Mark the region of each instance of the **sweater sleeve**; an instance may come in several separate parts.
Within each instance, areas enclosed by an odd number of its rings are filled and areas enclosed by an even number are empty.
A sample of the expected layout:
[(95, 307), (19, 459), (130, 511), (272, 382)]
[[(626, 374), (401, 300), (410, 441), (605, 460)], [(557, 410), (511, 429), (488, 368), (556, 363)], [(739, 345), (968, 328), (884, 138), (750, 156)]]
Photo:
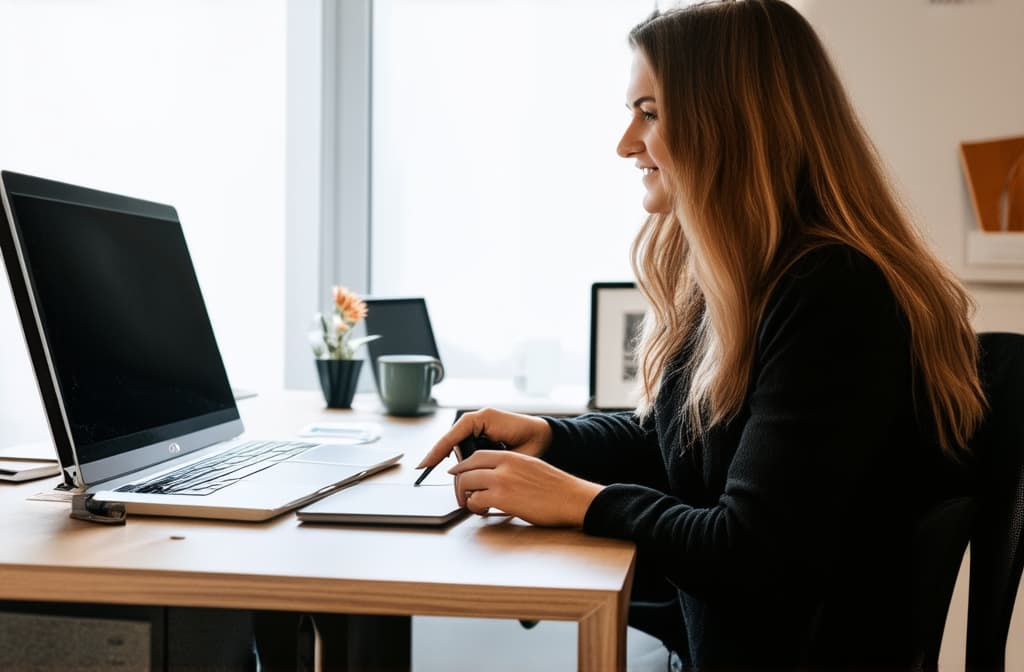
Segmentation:
[(614, 482), (641, 484), (660, 490), (668, 489), (666, 471), (653, 421), (641, 423), (633, 412), (593, 413), (569, 419), (545, 418), (552, 430), (552, 442), (542, 458), (554, 466), (585, 479), (603, 484)]
[(749, 413), (727, 472), (724, 493), (708, 508), (691, 507), (657, 489), (625, 484), (609, 485), (597, 496), (585, 516), (584, 529), (589, 533), (633, 540), (641, 551), (664, 562), (663, 571), (678, 587), (698, 596), (757, 589), (787, 576), (820, 570), (823, 556), (834, 549), (843, 527), (836, 522), (855, 508), (873, 469), (879, 470), (879, 451), (898, 414), (905, 410), (910, 387), (909, 341), (900, 311), (881, 272), (865, 258), (848, 251), (829, 253), (824, 262), (788, 276), (777, 289), (762, 321), (748, 399)]

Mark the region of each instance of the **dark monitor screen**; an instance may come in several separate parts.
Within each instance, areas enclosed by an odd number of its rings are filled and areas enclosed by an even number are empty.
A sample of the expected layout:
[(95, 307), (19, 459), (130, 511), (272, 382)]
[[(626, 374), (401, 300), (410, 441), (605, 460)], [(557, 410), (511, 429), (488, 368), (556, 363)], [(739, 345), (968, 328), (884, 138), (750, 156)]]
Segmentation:
[(67, 421), (81, 461), (94, 461), (239, 417), (179, 221), (126, 210), (109, 209), (67, 200), (11, 191), (9, 197), (23, 257)]
[(365, 299), (368, 310), (365, 320), (367, 334), (380, 336), (382, 337), (367, 344), (375, 383), (377, 382), (377, 360), (381, 355), (400, 354), (416, 354), (433, 356), (440, 359), (433, 333), (426, 304), (423, 298), (371, 298)]

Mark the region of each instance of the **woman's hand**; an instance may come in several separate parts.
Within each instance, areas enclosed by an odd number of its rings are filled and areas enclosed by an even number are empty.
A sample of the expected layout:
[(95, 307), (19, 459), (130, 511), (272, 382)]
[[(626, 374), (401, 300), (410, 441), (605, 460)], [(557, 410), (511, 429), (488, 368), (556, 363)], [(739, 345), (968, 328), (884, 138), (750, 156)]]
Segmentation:
[(591, 503), (603, 486), (573, 476), (550, 465), (535, 457), (520, 453), (504, 451), (480, 450), (448, 471), (456, 476), (455, 486), (458, 503), (475, 513), (483, 514), (492, 507), (536, 525), (558, 527), (582, 527), (585, 515)]
[(437, 464), (450, 454), (455, 446), (470, 436), (478, 436), (485, 433), (491, 441), (505, 443), (510, 450), (533, 456), (540, 456), (551, 443), (551, 430), (546, 421), (540, 418), (490, 409), (484, 409), (479, 411), (464, 414), (432, 448), (418, 465), (418, 469)]

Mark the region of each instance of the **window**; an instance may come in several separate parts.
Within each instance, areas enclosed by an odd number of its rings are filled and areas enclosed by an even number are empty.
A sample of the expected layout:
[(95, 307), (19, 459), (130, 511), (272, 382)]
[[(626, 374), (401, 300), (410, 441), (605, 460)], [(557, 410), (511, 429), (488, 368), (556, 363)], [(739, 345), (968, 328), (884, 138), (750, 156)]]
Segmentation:
[(509, 376), (515, 373), (517, 349), (529, 340), (556, 339), (561, 348), (560, 381), (583, 385), (587, 378), (590, 283), (632, 279), (627, 251), (643, 219), (641, 174), (614, 151), (629, 118), (624, 97), (631, 59), (626, 33), (654, 9), (652, 0), (377, 0), (374, 5), (371, 283), (374, 295), (425, 295), (441, 352), (453, 377)]
[[(173, 204), (178, 209), (229, 375), (234, 385), (262, 389), (282, 386), (284, 275), (284, 137), (286, 4), (284, 0), (149, 0), (93, 0), (86, 2), (0, 0), (0, 75), (4, 88), (4, 102), (0, 110), (1, 168)], [(41, 407), (34, 394), (35, 384), (10, 292), (4, 287), (0, 292), (0, 404), (6, 441), (41, 438), (46, 433)], [(173, 329), (173, 325), (154, 324), (153, 329)]]

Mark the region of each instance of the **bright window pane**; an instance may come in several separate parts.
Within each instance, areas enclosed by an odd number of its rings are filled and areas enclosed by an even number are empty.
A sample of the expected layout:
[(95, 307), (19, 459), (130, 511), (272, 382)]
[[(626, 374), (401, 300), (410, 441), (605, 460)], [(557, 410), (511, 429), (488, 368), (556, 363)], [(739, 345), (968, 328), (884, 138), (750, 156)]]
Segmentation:
[(561, 344), (560, 381), (585, 384), (589, 343), (589, 292), (592, 281), (630, 280), (628, 247), (644, 216), (639, 171), (614, 151), (629, 118), (624, 103), (631, 56), (627, 41), (628, 30), (653, 10), (653, 0), (377, 0), (374, 13), (373, 98), (372, 288), (375, 294), (426, 296), (442, 355), (453, 377), (508, 376), (515, 372), (516, 350), (527, 340), (554, 338)]
[[(172, 204), (178, 209), (229, 375), (234, 385), (262, 389), (283, 386), (284, 208), (285, 0), (91, 0), (87, 2), (0, 0), (0, 77), (5, 91), (0, 111), (0, 167)], [(5, 442), (43, 437), (46, 428), (10, 291), (0, 288), (0, 426), (5, 427)], [(154, 324), (153, 329), (174, 329), (174, 324)]]

